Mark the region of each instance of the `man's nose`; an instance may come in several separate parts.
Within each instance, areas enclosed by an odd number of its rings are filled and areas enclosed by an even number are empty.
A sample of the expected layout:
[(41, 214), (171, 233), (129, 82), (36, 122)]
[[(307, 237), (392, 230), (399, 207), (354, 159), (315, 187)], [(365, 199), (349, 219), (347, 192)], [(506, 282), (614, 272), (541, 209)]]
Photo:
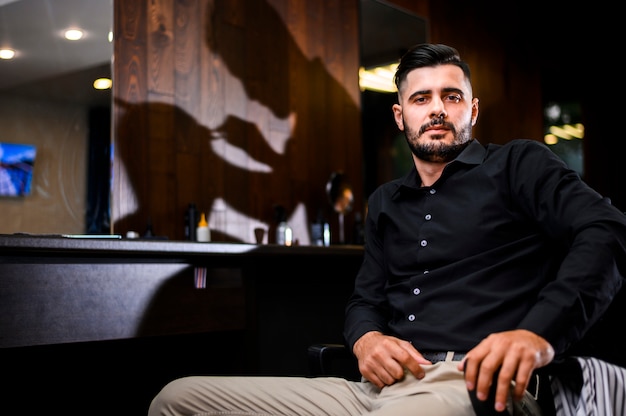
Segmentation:
[(430, 113), (431, 118), (438, 118), (442, 120), (447, 116), (447, 111), (446, 113), (445, 107), (442, 100), (440, 99), (434, 99), (432, 103), (431, 114)]

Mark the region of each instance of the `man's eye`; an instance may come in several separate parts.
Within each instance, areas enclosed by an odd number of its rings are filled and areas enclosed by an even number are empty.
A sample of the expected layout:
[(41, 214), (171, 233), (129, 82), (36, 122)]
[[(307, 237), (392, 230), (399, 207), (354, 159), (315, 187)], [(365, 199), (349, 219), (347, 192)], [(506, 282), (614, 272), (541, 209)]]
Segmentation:
[(457, 95), (450, 95), (446, 97), (447, 101), (449, 101), (457, 103), (461, 101), (461, 96)]

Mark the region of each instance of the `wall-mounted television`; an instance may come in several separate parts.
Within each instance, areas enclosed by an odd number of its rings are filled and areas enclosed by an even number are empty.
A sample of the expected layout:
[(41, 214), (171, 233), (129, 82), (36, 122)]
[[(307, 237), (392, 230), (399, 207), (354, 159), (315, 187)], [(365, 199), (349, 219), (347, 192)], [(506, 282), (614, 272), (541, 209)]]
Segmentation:
[(26, 144), (8, 143), (0, 142), (0, 197), (15, 196), (25, 196), (31, 194), (32, 188), (33, 171), (36, 155), (36, 146), (31, 144)]

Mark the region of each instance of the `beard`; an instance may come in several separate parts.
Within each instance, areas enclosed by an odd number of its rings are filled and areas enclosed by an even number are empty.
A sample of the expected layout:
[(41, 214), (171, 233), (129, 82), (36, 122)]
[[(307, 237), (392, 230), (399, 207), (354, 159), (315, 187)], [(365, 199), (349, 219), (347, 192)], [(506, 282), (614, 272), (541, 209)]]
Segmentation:
[[(405, 135), (407, 143), (413, 155), (422, 160), (430, 162), (445, 163), (449, 162), (455, 159), (467, 145), (471, 141), (472, 123), (468, 123), (459, 130), (452, 124), (447, 122), (433, 122), (422, 125), (418, 132), (407, 126), (406, 122), (403, 120), (405, 128)], [(454, 138), (453, 143), (447, 144), (443, 141), (443, 135), (433, 135), (429, 141), (425, 143), (420, 142), (420, 137), (425, 133), (427, 128), (437, 124), (448, 129), (452, 134)]]

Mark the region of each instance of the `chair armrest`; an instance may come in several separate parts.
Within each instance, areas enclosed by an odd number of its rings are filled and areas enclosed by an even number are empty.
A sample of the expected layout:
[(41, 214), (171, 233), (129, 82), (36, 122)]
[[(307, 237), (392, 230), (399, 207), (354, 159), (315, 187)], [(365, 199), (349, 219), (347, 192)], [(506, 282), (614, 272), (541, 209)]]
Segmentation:
[(346, 346), (342, 344), (330, 343), (311, 344), (308, 348), (308, 359), (310, 375), (315, 377), (320, 376), (338, 376), (351, 379), (360, 379), (356, 359)]
[(495, 396), (497, 384), (498, 371), (494, 374), (493, 381), (488, 394), (488, 398), (483, 401), (479, 400), (476, 395), (476, 390), (468, 391), (473, 408), (477, 416), (510, 416), (509, 412), (505, 410), (504, 412), (496, 412), (494, 405), (495, 405)]
[(536, 371), (529, 385), (527, 395), (521, 402), (514, 405), (516, 409), (512, 409), (512, 412), (506, 410), (502, 412), (496, 412), (494, 406), (499, 370), (494, 374), (492, 383), (486, 400), (482, 401), (477, 398), (475, 390), (468, 391), (473, 408), (477, 416), (496, 416), (529, 415), (556, 416), (553, 400), (549, 370), (543, 368)]

